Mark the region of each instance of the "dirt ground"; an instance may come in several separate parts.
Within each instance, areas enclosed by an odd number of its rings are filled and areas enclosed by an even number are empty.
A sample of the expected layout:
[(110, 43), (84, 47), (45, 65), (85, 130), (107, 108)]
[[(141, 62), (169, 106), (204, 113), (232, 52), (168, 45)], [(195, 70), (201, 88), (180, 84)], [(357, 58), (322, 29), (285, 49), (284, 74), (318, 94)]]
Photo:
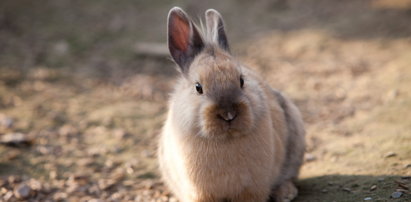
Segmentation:
[(177, 74), (169, 57), (136, 54), (136, 44), (143, 42), (165, 43), (165, 27), (167, 11), (173, 6), (181, 6), (194, 16), (200, 16), (209, 7), (215, 8), (223, 14), (234, 54), (244, 63), (258, 72), (274, 87), (284, 92), (299, 106), (306, 124), (308, 148), (298, 184), (300, 194), (295, 201), (411, 201), (411, 2), (407, 0), (348, 0), (344, 1), (332, 0), (221, 1), (149, 1), (85, 1), (43, 0), (34, 2), (29, 0), (11, 1), (0, 1), (0, 201), (177, 201), (160, 182), (156, 159), (156, 140), (165, 117), (168, 94)]

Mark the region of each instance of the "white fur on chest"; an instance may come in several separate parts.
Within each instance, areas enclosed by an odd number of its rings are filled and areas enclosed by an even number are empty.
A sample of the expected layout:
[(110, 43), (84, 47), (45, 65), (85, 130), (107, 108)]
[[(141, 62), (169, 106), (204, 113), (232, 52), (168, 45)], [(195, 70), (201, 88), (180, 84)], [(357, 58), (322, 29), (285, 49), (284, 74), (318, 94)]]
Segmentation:
[(252, 189), (255, 187), (269, 187), (273, 180), (273, 176), (266, 176), (273, 169), (274, 163), (274, 151), (272, 133), (263, 134), (259, 133), (253, 134), (223, 142), (217, 141), (210, 141), (199, 137), (189, 138), (183, 140), (173, 134), (163, 134), (163, 144), (167, 144), (164, 148), (164, 158), (167, 159), (165, 165), (169, 171), (174, 170), (172, 180), (179, 182), (179, 187), (175, 187), (177, 193), (192, 193), (194, 196), (200, 193), (212, 193), (216, 197), (222, 198), (234, 196), (245, 189)]

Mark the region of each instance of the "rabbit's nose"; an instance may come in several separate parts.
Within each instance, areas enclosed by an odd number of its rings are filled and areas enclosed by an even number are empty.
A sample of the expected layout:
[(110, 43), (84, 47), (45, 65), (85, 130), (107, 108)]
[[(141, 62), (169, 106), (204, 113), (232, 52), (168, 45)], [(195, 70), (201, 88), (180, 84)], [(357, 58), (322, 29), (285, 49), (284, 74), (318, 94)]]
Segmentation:
[(230, 112), (225, 111), (224, 112), (220, 112), (217, 116), (219, 118), (227, 122), (231, 122), (232, 121), (237, 117), (237, 113), (234, 111), (228, 111)]

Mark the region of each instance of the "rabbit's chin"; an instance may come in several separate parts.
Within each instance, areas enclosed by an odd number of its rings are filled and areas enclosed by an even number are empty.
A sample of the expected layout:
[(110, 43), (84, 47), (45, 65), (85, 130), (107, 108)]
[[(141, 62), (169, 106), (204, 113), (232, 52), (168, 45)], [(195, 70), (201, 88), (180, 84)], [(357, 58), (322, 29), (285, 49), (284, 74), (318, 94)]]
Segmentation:
[(250, 109), (245, 103), (241, 103), (237, 105), (238, 112), (237, 110), (237, 115), (236, 119), (230, 122), (229, 123), (220, 119), (216, 115), (217, 107), (212, 105), (204, 108), (203, 115), (204, 115), (201, 119), (200, 134), (202, 137), (214, 139), (223, 139), (239, 137), (251, 134), (254, 126), (254, 119), (253, 115), (250, 111)]

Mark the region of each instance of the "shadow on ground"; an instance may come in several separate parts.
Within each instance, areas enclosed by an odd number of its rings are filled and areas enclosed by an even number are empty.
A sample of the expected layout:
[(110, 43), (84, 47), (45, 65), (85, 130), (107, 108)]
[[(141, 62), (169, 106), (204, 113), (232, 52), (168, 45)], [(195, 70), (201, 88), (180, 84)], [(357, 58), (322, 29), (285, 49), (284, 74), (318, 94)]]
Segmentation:
[(392, 193), (398, 190), (404, 190), (403, 185), (410, 186), (411, 182), (410, 177), (405, 177), (389, 175), (374, 176), (366, 175), (326, 175), (324, 176), (314, 177), (301, 180), (298, 184), (299, 190), (299, 195), (295, 201), (298, 202), (304, 202), (333, 201), (344, 202), (363, 201), (367, 198), (371, 198), (370, 201), (411, 201), (411, 195), (406, 195), (396, 199), (391, 197)]

